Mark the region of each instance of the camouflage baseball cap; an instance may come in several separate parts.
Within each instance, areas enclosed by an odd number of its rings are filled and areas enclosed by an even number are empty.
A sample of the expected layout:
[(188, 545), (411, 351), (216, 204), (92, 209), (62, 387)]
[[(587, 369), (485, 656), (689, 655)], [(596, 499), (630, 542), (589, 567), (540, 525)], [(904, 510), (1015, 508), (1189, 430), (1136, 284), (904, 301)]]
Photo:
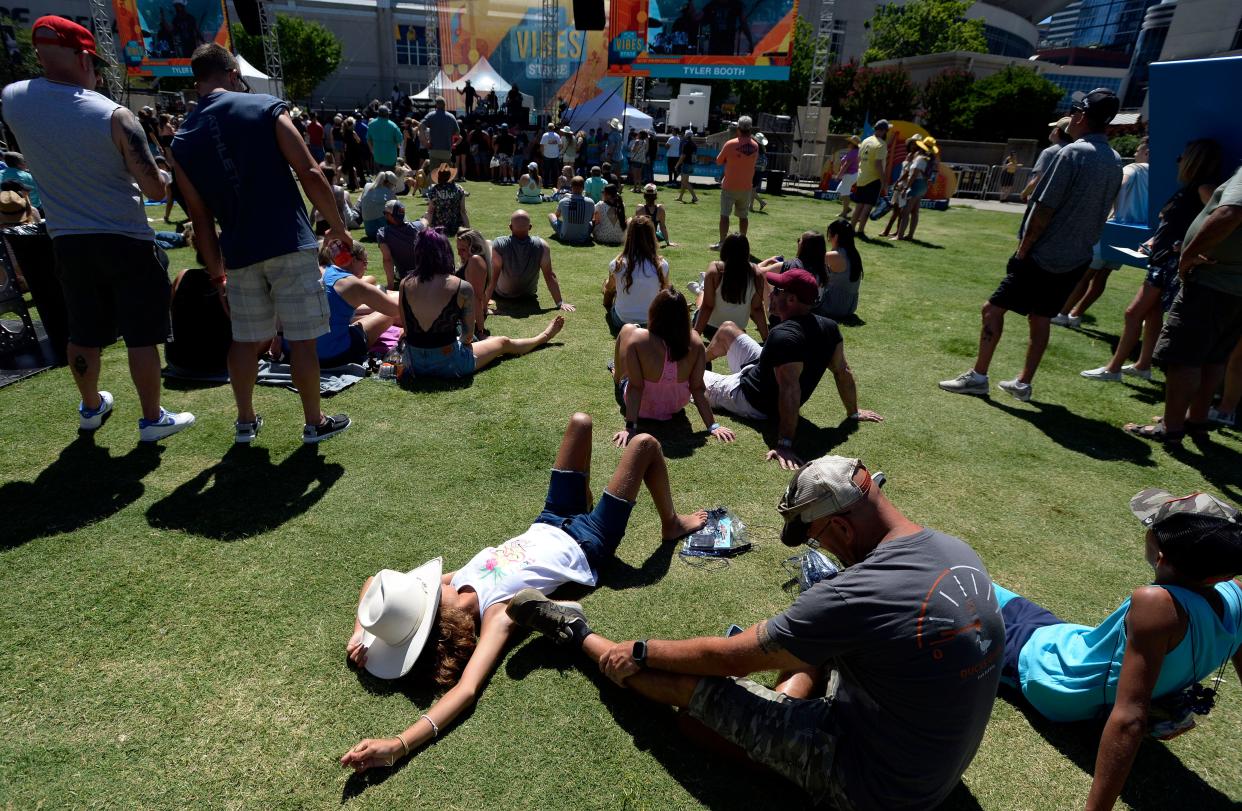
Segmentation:
[(1150, 527), (1160, 523), (1173, 514), (1182, 513), (1219, 518), (1232, 523), (1239, 523), (1239, 510), (1209, 494), (1196, 492), (1183, 497), (1176, 497), (1166, 490), (1155, 488), (1148, 488), (1135, 495), (1130, 502), (1132, 512), (1145, 526)]
[(871, 481), (869, 474), (861, 486), (853, 480), (857, 470), (865, 468), (860, 459), (826, 455), (802, 467), (794, 475), (778, 507), (785, 524), (780, 538), (784, 544), (792, 546), (805, 542), (806, 525), (819, 518), (843, 512), (862, 499), (870, 489)]

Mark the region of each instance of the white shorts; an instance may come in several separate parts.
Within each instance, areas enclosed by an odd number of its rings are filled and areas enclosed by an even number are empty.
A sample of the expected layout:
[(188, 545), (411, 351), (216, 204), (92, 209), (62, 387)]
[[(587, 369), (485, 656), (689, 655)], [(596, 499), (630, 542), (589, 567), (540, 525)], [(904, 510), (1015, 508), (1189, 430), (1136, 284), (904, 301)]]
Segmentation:
[(838, 195), (848, 195), (855, 184), (858, 176), (856, 173), (842, 175), (839, 179), (839, 184), (837, 189)]
[(747, 334), (742, 334), (733, 342), (727, 353), (727, 358), (732, 374), (724, 375), (708, 371), (704, 371), (705, 395), (713, 410), (722, 410), (745, 418), (756, 419), (763, 419), (767, 416), (755, 408), (747, 401), (740, 387), (741, 373), (745, 368), (758, 362), (761, 352), (761, 346)]

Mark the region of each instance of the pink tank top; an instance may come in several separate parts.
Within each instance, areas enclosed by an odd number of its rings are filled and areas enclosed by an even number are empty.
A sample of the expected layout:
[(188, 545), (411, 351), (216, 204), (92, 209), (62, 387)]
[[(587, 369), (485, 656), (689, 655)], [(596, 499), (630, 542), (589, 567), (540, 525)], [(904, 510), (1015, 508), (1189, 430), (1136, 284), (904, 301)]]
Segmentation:
[(691, 399), (689, 381), (679, 382), (677, 363), (671, 360), (666, 347), (664, 362), (660, 379), (654, 382), (645, 381), (639, 414), (641, 418), (656, 420), (668, 420), (684, 409)]

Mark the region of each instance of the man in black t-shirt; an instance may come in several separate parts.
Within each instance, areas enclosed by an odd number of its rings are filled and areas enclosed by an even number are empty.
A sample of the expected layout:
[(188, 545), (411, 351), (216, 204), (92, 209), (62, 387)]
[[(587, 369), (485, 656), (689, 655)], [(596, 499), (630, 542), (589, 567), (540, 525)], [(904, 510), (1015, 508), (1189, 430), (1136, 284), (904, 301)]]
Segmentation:
[(713, 408), (753, 419), (779, 418), (777, 447), (767, 453), (767, 460), (777, 459), (783, 468), (796, 469), (803, 461), (792, 451), (801, 405), (809, 399), (826, 370), (831, 370), (849, 420), (880, 422), (883, 418), (876, 412), (858, 409), (856, 386), (852, 371), (845, 359), (841, 331), (835, 322), (811, 312), (820, 292), (814, 276), (804, 269), (796, 268), (766, 276), (772, 286), (771, 313), (781, 319), (762, 347), (733, 322), (722, 323), (707, 350), (708, 361), (726, 356), (733, 374), (704, 373), (707, 399)]
[(493, 141), (495, 147), (499, 170), (499, 178), (502, 183), (513, 183), (512, 166), (512, 161), (516, 144), (516, 139), (506, 125), (502, 125), (500, 132)]

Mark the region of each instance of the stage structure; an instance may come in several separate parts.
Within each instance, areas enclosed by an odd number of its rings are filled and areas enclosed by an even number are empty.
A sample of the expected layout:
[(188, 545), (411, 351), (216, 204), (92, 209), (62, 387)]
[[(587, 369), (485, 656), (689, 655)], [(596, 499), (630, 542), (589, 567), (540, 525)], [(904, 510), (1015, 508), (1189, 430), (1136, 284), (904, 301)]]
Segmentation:
[(425, 41), (427, 52), (427, 73), (428, 77), (427, 86), (433, 99), (439, 92), (437, 80), (441, 72), (439, 40), (439, 30), (440, 20), (438, 0), (433, 0), (426, 13)]
[[(827, 73), (832, 61), (831, 46), (834, 28), (834, 0), (822, 0), (813, 48), (812, 64), (801, 147), (802, 156), (799, 168), (800, 173), (810, 174), (806, 168), (808, 163), (817, 170), (824, 165), (825, 140), (819, 134), (828, 128), (820, 126), (820, 117), (823, 106), (823, 92)], [(806, 141), (808, 134), (811, 140), (809, 154)]]
[(265, 0), (255, 0), (259, 19), (267, 75), (277, 92), (273, 94), (280, 98), (284, 98), (283, 68), (277, 32), (275, 15), (267, 12)]
[(119, 103), (123, 102), (123, 90), (120, 68), (116, 61), (117, 49), (112, 34), (113, 26), (107, 0), (90, 0), (91, 15), (97, 43), (96, 52), (100, 54), (105, 63), (103, 74), (112, 99)]
[(555, 80), (556, 64), (556, 45), (557, 29), (560, 15), (559, 0), (542, 0), (539, 58), (540, 109), (552, 122), (558, 119), (557, 97), (552, 85)]
[[(144, 77), (191, 76), (190, 58), (196, 46), (208, 42), (215, 42), (232, 52), (233, 50), (224, 0), (111, 0), (126, 73), (129, 77)], [(267, 68), (271, 76), (271, 61)], [(260, 1), (259, 8), (262, 14), (263, 5)]]
[(797, 14), (797, 0), (756, 0), (731, 3), (712, 0), (612, 0), (608, 31), (608, 74), (634, 78), (788, 80)]

